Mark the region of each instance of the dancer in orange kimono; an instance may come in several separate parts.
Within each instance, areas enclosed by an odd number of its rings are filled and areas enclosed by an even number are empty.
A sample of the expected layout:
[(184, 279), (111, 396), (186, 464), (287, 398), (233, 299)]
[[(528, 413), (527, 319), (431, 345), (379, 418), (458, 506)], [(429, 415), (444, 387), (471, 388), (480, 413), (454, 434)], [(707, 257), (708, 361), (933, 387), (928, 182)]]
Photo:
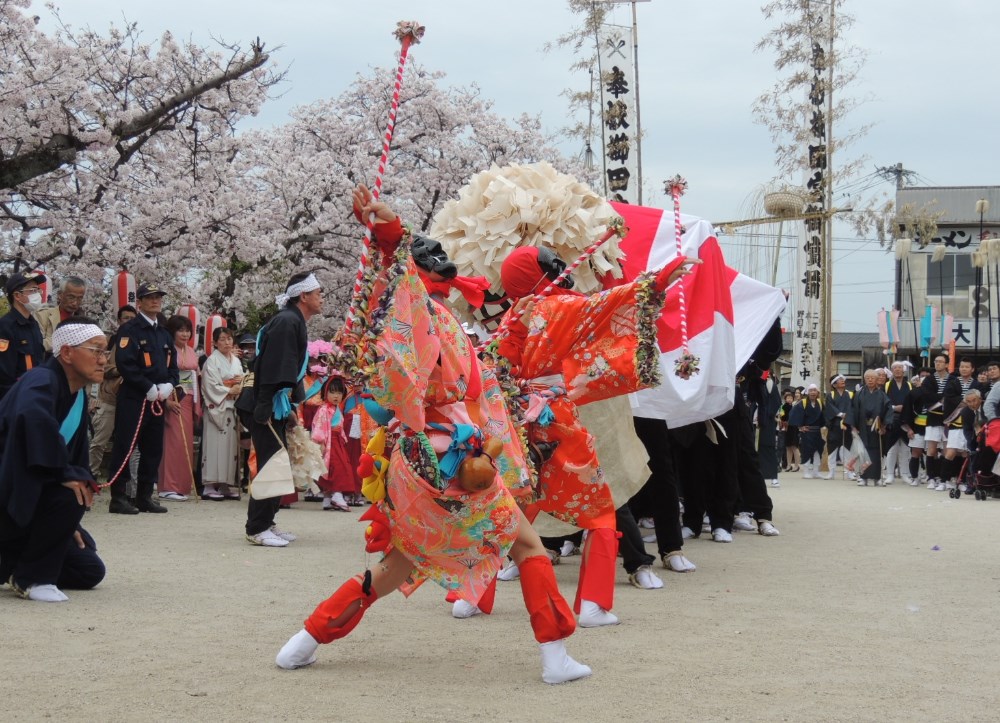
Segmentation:
[(525, 311), (499, 345), (499, 353), (508, 360), (522, 392), (521, 400), (529, 426), (529, 443), (546, 445), (554, 451), (540, 467), (537, 500), (525, 510), (530, 521), (541, 511), (587, 531), (575, 604), (581, 628), (618, 624), (612, 609), (617, 549), (615, 505), (595, 451), (594, 440), (578, 417), (577, 406), (637, 391), (658, 384), (659, 358), (656, 327), (666, 287), (688, 272), (687, 266), (697, 261), (678, 257), (657, 274), (588, 297), (571, 290), (571, 282), (534, 304), (528, 299), (565, 269), (565, 263), (547, 248), (518, 247), (503, 262), (500, 279), (509, 298), (520, 301), (509, 314)]
[[(276, 664), (289, 670), (314, 663), (317, 646), (347, 636), (374, 602), (398, 588), (407, 594), (427, 578), (469, 602), (489, 608), (497, 571), (507, 553), (520, 565), (523, 596), (542, 659), (542, 679), (547, 683), (561, 683), (590, 675), (591, 669), (568, 656), (564, 641), (575, 629), (574, 615), (558, 590), (548, 555), (510, 493), (531, 485), (522, 448), (495, 375), (479, 361), (457, 318), (434, 297), (454, 287), (481, 297), (481, 284), (457, 276), (454, 266), (436, 243), (421, 238), (411, 244), (397, 217), (384, 203), (374, 202), (368, 189), (360, 185), (354, 192), (355, 212), (361, 218), (375, 213), (374, 278), (366, 294), (368, 311), (360, 327), (359, 350), (375, 350), (362, 361), (377, 367), (363, 394), (401, 422), (401, 435), (388, 461), (384, 496), (365, 517), (371, 520), (367, 549), (386, 553), (374, 568), (345, 582), (330, 598), (320, 604), (278, 654)], [(465, 474), (465, 462), (482, 463), (485, 449), (493, 451), (485, 481), (474, 487)]]

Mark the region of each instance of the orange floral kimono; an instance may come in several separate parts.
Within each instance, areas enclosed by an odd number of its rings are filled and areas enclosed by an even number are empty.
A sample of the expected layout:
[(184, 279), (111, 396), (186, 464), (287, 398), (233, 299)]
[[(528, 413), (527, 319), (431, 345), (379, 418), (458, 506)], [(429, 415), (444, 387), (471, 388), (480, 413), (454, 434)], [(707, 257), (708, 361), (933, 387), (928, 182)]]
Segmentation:
[[(391, 455), (386, 482), (386, 499), (379, 504), (390, 520), (392, 545), (415, 565), (416, 576), (401, 589), (407, 595), (427, 577), (475, 605), (494, 578), (517, 535), (519, 515), (511, 490), (531, 488), (522, 446), (509, 415), (503, 393), (492, 371), (478, 360), (472, 344), (451, 312), (428, 295), (406, 250), (397, 253), (397, 266), (406, 265), (393, 281), (382, 278), (374, 287), (370, 304), (379, 313), (388, 315), (376, 339), (377, 369), (366, 390), (379, 405), (393, 413), (401, 421), (401, 436)], [(452, 442), (451, 425), (472, 425), (487, 438), (500, 438), (504, 451), (494, 460), (498, 471), (491, 487), (473, 494), (442, 475), (439, 461)]]
[(647, 278), (589, 296), (560, 292), (537, 303), (525, 323), (514, 323), (511, 336), (500, 345), (499, 352), (508, 358), (522, 392), (520, 400), (529, 424), (529, 441), (557, 444), (551, 457), (540, 467), (536, 501), (525, 510), (529, 520), (542, 511), (575, 526), (587, 529), (615, 528), (615, 506), (595, 451), (594, 440), (580, 421), (576, 405), (602, 400), (659, 384), (655, 321), (659, 315), (664, 296), (653, 289), (653, 280)]

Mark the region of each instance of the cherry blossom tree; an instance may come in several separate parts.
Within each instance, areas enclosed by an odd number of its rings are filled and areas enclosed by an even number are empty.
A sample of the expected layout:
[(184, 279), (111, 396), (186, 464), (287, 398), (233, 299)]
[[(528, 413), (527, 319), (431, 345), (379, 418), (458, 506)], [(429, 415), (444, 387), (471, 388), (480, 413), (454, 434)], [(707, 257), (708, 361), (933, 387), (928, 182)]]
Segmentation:
[[(358, 77), (341, 96), (294, 109), (291, 123), (274, 130), (250, 132), (242, 136), (243, 152), (237, 162), (245, 167), (239, 173), (255, 195), (254, 212), (247, 222), (252, 228), (253, 243), (233, 250), (240, 263), (223, 263), (212, 275), (222, 281), (216, 288), (214, 302), (234, 311), (255, 307), (274, 294), (294, 269), (315, 269), (326, 289), (325, 329), (334, 329), (343, 317), (356, 269), (363, 231), (350, 210), (350, 190), (357, 182), (371, 183), (381, 150), (394, 73), (384, 67)], [(405, 78), (382, 196), (418, 231), (427, 231), (435, 214), (475, 173), (495, 164), (547, 160), (568, 173), (583, 170), (562, 157), (536, 117), (524, 115), (510, 121), (499, 117), (477, 87), (443, 87), (444, 75), (410, 64)]]
[[(111, 27), (105, 35), (88, 29), (78, 31), (64, 25), (49, 36), (38, 29), (38, 18), (27, 15), (28, 0), (0, 0), (0, 268), (6, 274), (27, 267), (41, 267), (52, 273), (73, 272), (100, 284), (111, 271), (124, 266), (146, 278), (160, 277), (174, 258), (188, 258), (190, 251), (215, 234), (241, 236), (230, 228), (240, 211), (231, 204), (228, 167), (236, 152), (235, 126), (242, 117), (256, 113), (271, 86), (282, 77), (269, 68), (269, 57), (258, 39), (248, 50), (222, 45), (216, 50), (177, 41), (168, 33), (152, 44), (143, 42), (138, 26)], [(182, 285), (188, 281), (181, 272), (172, 279)]]

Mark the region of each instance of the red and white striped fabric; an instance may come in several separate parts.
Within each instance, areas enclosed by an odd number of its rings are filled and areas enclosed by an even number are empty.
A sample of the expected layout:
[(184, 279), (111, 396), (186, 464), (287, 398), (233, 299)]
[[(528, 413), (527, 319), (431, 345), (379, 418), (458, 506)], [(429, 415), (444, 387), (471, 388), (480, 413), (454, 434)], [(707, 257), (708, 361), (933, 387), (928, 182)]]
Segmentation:
[[(685, 231), (682, 240), (682, 251), (687, 256), (700, 258), (703, 263), (694, 267), (693, 272), (668, 290), (667, 299), (659, 324), (660, 363), (663, 381), (660, 387), (631, 395), (633, 413), (637, 416), (666, 420), (670, 428), (707, 420), (732, 408), (736, 373), (748, 359), (786, 305), (786, 299), (781, 291), (742, 274), (727, 266), (712, 225), (703, 219), (682, 214)], [(661, 209), (612, 203), (630, 231), (619, 245), (627, 255), (623, 267), (626, 280), (632, 280), (642, 272), (660, 269), (677, 255), (673, 213)], [(674, 365), (682, 350), (679, 319), (678, 285), (683, 283), (686, 297), (689, 346), (691, 353), (700, 358), (700, 372), (685, 381), (674, 374)]]
[(204, 350), (206, 355), (211, 355), (214, 348), (213, 339), (215, 329), (222, 327), (227, 327), (227, 322), (225, 318), (218, 314), (212, 314), (206, 320), (204, 334)]
[(123, 270), (116, 275), (112, 288), (112, 299), (113, 307), (112, 312), (116, 314), (119, 308), (126, 305), (130, 305), (134, 306), (136, 302), (136, 282), (134, 276), (130, 273)]
[(197, 348), (199, 326), (200, 322), (200, 311), (192, 304), (185, 304), (178, 307), (174, 314), (188, 318), (192, 326), (192, 334), (188, 342), (188, 346), (193, 350)]

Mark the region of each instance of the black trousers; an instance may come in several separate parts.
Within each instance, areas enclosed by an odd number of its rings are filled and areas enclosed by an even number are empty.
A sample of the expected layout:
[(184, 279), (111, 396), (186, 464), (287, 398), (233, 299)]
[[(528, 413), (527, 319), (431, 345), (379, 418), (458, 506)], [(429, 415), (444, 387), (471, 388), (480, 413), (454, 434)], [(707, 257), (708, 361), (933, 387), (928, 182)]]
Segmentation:
[[(271, 426), (253, 421), (251, 427), (251, 439), (256, 454), (257, 470), (262, 469), (268, 460), (281, 449), (282, 444), (287, 444), (284, 421), (272, 422)], [(245, 529), (247, 535), (254, 536), (271, 528), (275, 523), (275, 517), (280, 507), (280, 497), (258, 500), (249, 495), (248, 514)], [(280, 437), (281, 443), (275, 438), (275, 433)]]
[(649, 516), (653, 518), (659, 555), (682, 549), (679, 500), (679, 486), (668, 429), (665, 420), (635, 417), (633, 421), (636, 433), (646, 449), (649, 459), (648, 463), (651, 474), (645, 485), (629, 502), (632, 514), (639, 517)]
[[(675, 445), (675, 461), (684, 499), (683, 523), (697, 536), (701, 534), (703, 516), (707, 513), (712, 530), (720, 528), (731, 533), (739, 489), (736, 450), (736, 443), (731, 433), (729, 439), (717, 430), (717, 444), (712, 443), (705, 433), (704, 422), (692, 425), (696, 433), (692, 435), (686, 428), (671, 430), (672, 440), (676, 440), (679, 433), (689, 438), (693, 436), (690, 446)], [(718, 420), (732, 413), (732, 409)]]
[(106, 572), (106, 567), (97, 553), (96, 543), (91, 535), (81, 527), (77, 528), (84, 542), (84, 547), (80, 549), (75, 539), (71, 538), (56, 587), (63, 589), (91, 589), (97, 585), (104, 579)]
[(618, 530), (621, 536), (619, 542), (619, 550), (626, 573), (632, 574), (641, 566), (654, 564), (656, 558), (647, 553), (642, 538), (642, 534), (628, 505), (627, 503), (616, 510), (616, 522)]
[(778, 473), (779, 459), (777, 449), (777, 441), (778, 435), (775, 421), (765, 421), (764, 425), (756, 429), (757, 439), (757, 453), (760, 472), (765, 479), (777, 479)]
[[(136, 443), (136, 448), (140, 453), (137, 475), (137, 499), (144, 500), (151, 498), (154, 486), (158, 480), (158, 472), (163, 452), (163, 441), (165, 426), (164, 416), (154, 414), (150, 405), (143, 399), (138, 401), (119, 395), (116, 410), (112, 452), (109, 465), (109, 474), (114, 475), (123, 466), (122, 472), (111, 487), (112, 498), (126, 498), (126, 484), (131, 475), (126, 459), (141, 416), (142, 424)], [(143, 405), (147, 405), (143, 415)]]
[(43, 486), (35, 513), (26, 527), (19, 527), (8, 514), (6, 509), (0, 510), (0, 575), (5, 582), (12, 576), (19, 587), (26, 588), (31, 585), (58, 584), (70, 545), (74, 545), (73, 534), (77, 529), (85, 511), (84, 507), (79, 504), (73, 491), (59, 484), (52, 483)]
[[(762, 469), (759, 455), (754, 443), (754, 432), (748, 412), (741, 399), (737, 399), (732, 411), (723, 416), (725, 429), (735, 439), (737, 477), (739, 490), (739, 502), (737, 506), (738, 511), (750, 512), (757, 519), (772, 520), (773, 504), (768, 494), (766, 481)], [(761, 442), (760, 455), (764, 455), (765, 447)], [(728, 420), (733, 422), (733, 430), (729, 428)]]

